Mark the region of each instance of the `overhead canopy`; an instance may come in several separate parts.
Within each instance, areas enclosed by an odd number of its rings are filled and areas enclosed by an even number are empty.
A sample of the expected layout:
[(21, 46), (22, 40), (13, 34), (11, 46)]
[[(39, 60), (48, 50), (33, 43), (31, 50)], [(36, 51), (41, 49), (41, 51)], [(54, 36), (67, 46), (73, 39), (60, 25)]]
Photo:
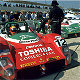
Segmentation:
[(0, 0), (6, 2), (19, 3), (28, 4), (37, 5), (46, 6), (50, 6), (52, 5), (45, 4), (34, 2), (27, 1), (19, 0), (20, 1), (14, 0)]

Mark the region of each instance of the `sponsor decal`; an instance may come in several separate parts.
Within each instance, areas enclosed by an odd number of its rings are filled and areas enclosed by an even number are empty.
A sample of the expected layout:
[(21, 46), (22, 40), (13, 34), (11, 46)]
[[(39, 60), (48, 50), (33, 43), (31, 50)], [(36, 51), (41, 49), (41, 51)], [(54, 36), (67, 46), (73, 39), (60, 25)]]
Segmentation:
[(54, 41), (58, 47), (61, 47), (63, 45), (67, 45), (66, 41), (63, 39), (59, 39), (61, 40), (54, 40)]
[(24, 40), (20, 40), (9, 38), (6, 39), (6, 40), (17, 43), (26, 44), (34, 43), (39, 41), (37, 38), (35, 39)]
[(41, 57), (39, 62), (42, 63), (40, 62), (45, 62), (45, 59), (44, 61)]
[(55, 57), (48, 58), (47, 61), (52, 61), (56, 59), (60, 59), (60, 57), (59, 56), (55, 56)]
[[(23, 52), (18, 52), (18, 54), (19, 54), (21, 58), (19, 59), (22, 61), (35, 58), (41, 57), (47, 55), (55, 54), (52, 49), (53, 48), (47, 47), (46, 48), (44, 47), (42, 48), (40, 48), (27, 50)], [(42, 53), (42, 54), (41, 55), (41, 53)]]
[(19, 43), (32, 43), (40, 41), (36, 38), (37, 39), (33, 39), (25, 40), (20, 40)]
[(42, 45), (43, 44), (38, 44), (38, 45), (26, 46), (26, 49), (37, 47), (41, 47)]
[(28, 44), (38, 42), (40, 40), (38, 38), (26, 40), (24, 39), (28, 38), (32, 37), (31, 38), (35, 36), (24, 35), (18, 36), (21, 37), (21, 40), (14, 39), (10, 38), (6, 35), (2, 36), (4, 35), (0, 36), (2, 37), (9, 41), (17, 43)]
[(35, 36), (25, 35), (21, 35), (20, 38), (21, 36), (21, 40), (23, 40), (27, 38), (31, 38)]
[(27, 63), (25, 64), (21, 64), (20, 66), (21, 68), (34, 65), (37, 64), (35, 60), (34, 62)]
[(65, 28), (70, 32), (74, 32), (76, 29), (69, 27), (70, 28)]

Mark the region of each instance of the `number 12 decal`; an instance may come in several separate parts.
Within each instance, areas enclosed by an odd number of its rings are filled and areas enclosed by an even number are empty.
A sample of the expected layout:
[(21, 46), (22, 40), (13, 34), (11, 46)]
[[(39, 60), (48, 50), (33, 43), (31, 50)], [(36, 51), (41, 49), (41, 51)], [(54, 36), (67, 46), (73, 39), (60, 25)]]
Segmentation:
[(54, 41), (58, 47), (62, 47), (60, 46), (65, 45), (67, 44), (65, 40), (63, 39), (59, 39), (61, 40), (56, 40)]

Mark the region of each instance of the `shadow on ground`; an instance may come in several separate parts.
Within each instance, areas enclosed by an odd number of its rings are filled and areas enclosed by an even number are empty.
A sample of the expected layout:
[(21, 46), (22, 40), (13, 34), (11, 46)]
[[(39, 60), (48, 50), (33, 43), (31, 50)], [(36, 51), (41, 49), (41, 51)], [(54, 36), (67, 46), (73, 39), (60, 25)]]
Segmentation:
[[(59, 76), (58, 75), (53, 80), (59, 80), (62, 77), (64, 76), (64, 73), (67, 70), (80, 66), (80, 62), (77, 61), (78, 60), (78, 56), (77, 53), (74, 51), (73, 50), (70, 50), (72, 56), (72, 61), (71, 61), (71, 64), (67, 66), (65, 66), (65, 68), (63, 68), (61, 72), (59, 72)], [(60, 74), (61, 73), (61, 74)]]
[(80, 42), (75, 42), (68, 44), (68, 46), (73, 46), (80, 45)]

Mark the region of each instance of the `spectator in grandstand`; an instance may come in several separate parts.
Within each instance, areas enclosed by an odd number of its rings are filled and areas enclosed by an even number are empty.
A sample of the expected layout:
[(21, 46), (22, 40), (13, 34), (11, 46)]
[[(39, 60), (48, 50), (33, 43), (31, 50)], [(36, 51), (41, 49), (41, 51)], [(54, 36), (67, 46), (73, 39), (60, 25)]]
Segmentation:
[(5, 4), (4, 2), (3, 6), (7, 6), (6, 2)]
[(1, 4), (0, 4), (1, 7), (3, 5)]
[(11, 7), (11, 3), (7, 5), (9, 6), (7, 7)]
[(18, 7), (18, 4), (16, 4), (16, 7)]

